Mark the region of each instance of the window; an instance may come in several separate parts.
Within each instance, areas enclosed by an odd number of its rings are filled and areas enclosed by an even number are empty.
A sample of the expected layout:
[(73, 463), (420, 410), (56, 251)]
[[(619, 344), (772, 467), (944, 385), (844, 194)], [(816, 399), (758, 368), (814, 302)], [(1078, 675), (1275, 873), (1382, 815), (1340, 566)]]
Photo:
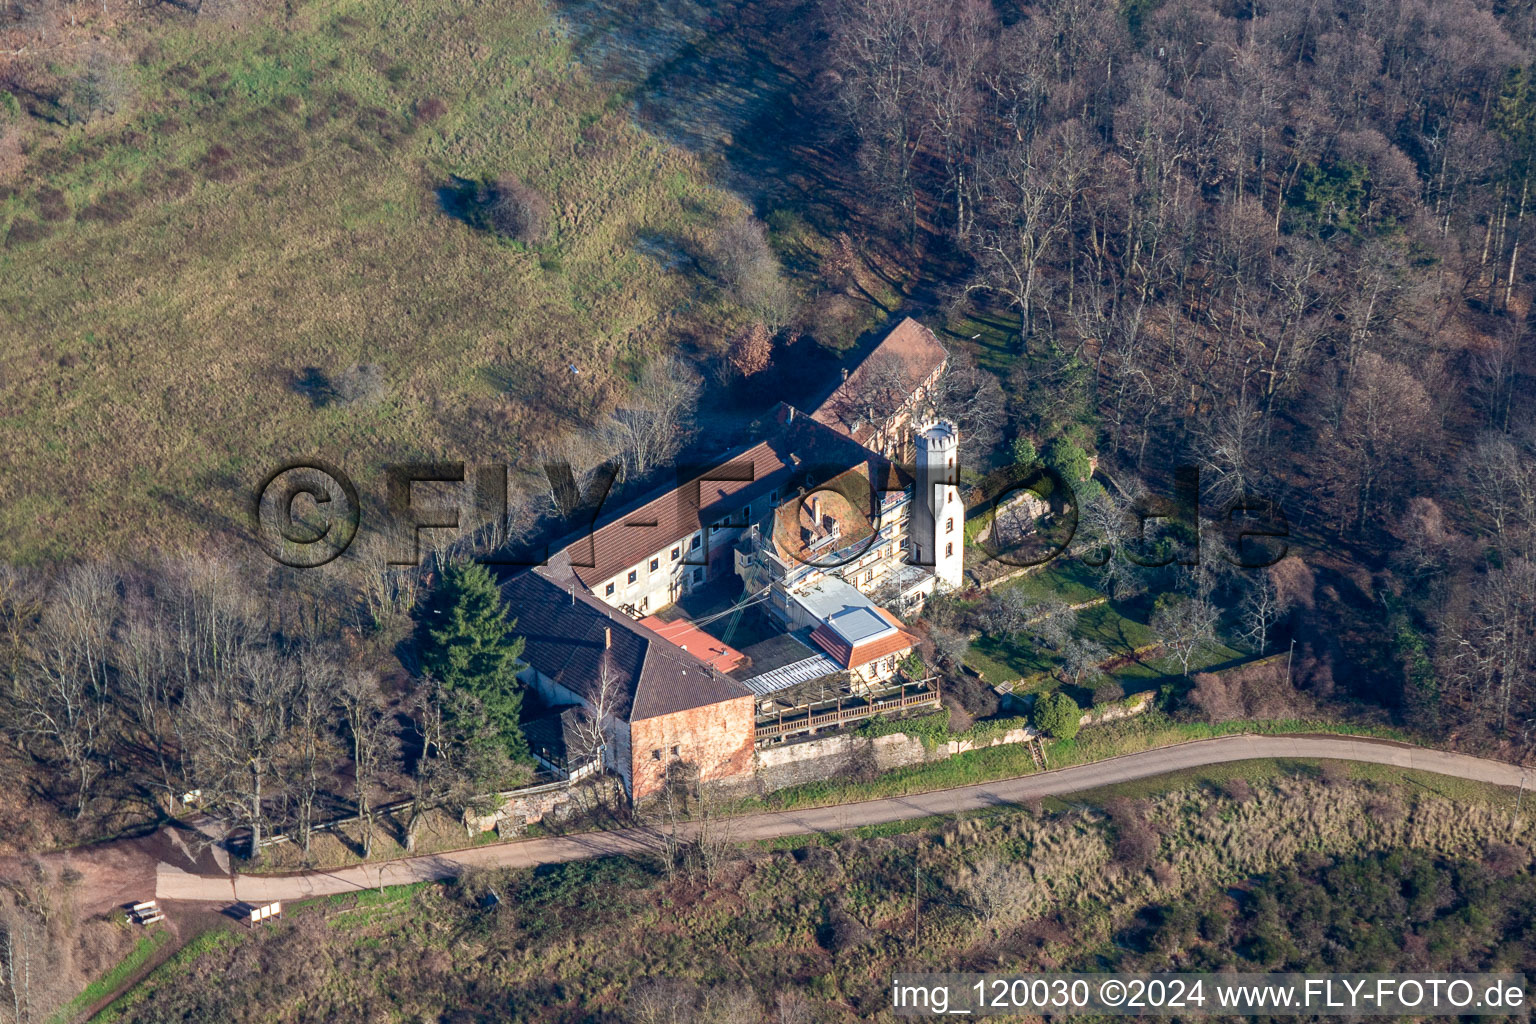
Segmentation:
[(954, 521), (952, 517), (946, 520), (946, 533), (952, 533), (954, 526)]
[(651, 750), (651, 756), (652, 760), (660, 761), (661, 757), (661, 751), (659, 748)]
[(777, 489), (770, 491), (768, 498), (769, 504), (773, 505), (777, 504), (778, 498), (778, 492)]
[(704, 580), (704, 569), (701, 567), (693, 569), (693, 582), (696, 584), (701, 584)]
[(680, 755), (680, 746), (675, 745), (671, 747), (671, 754), (675, 757)]
[(692, 539), (690, 545), (690, 551), (697, 550), (701, 547), (701, 535), (695, 535)]
[(945, 551), (945, 556), (950, 558), (953, 554), (953, 543), (947, 541)]
[(659, 558), (654, 558), (650, 560), (649, 567), (650, 571), (655, 572), (659, 567)]
[(605, 596), (611, 596), (615, 593), (616, 585), (614, 582), (608, 582), (605, 588)]
[(681, 553), (681, 547), (679, 546), (672, 549), (670, 555), (670, 559), (673, 561), (678, 561)]
[(627, 577), (628, 584), (634, 584), (637, 580), (637, 570), (629, 570)]

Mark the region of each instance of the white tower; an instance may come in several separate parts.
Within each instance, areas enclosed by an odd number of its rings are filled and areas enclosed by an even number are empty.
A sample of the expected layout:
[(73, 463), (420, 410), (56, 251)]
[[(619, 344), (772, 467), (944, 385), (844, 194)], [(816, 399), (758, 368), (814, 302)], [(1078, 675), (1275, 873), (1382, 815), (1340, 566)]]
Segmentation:
[(939, 590), (955, 589), (961, 585), (964, 560), (964, 507), (959, 496), (958, 431), (953, 422), (942, 420), (919, 428), (916, 434), (916, 478), (911, 535), (915, 551), (914, 563), (931, 568), (937, 578)]

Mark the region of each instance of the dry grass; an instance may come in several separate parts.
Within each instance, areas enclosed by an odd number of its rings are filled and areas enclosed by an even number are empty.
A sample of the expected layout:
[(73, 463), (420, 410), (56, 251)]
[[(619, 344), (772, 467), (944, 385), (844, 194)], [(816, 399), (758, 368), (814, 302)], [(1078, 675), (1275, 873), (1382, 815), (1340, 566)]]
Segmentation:
[[(244, 523), (245, 503), (267, 471), (286, 458), (318, 455), (347, 468), (364, 492), (383, 488), (372, 468), (412, 456), (515, 458), (553, 417), (589, 414), (638, 361), (713, 317), (711, 303), (692, 304), (695, 283), (634, 249), (637, 235), (691, 239), (738, 204), (706, 184), (696, 160), (637, 129), (611, 94), (587, 79), (545, 8), (534, 0), (403, 5), (374, 0), (311, 0), (238, 28), (166, 21), (123, 43), (134, 53), (136, 109), (84, 129), (57, 129), (35, 149), (12, 197), (0, 203), (0, 272), (0, 441), (9, 462), (0, 482), (0, 557), (30, 561), (196, 540)], [(476, 233), (440, 209), (437, 189), (463, 177), (516, 173), (552, 199), (551, 237), (535, 249)], [(302, 385), (358, 364), (381, 367), (382, 397), (371, 403), (317, 403)], [(579, 395), (566, 364), (583, 369)]]
[[(657, 868), (614, 858), (529, 870), (480, 873), (458, 886), (421, 886), (335, 897), (297, 908), (278, 928), (239, 937), (240, 950), (160, 972), (131, 996), (126, 1019), (158, 1020), (174, 1011), (199, 1020), (242, 1011), (248, 1019), (289, 1019), (301, 1011), (345, 1016), (355, 1006), (386, 1006), (392, 1019), (438, 1019), (467, 1004), (482, 1014), (550, 1022), (573, 1018), (630, 1019), (635, 978), (684, 978), (714, 992), (745, 986), (770, 1008), (779, 991), (793, 991), (817, 1004), (822, 1021), (878, 1020), (893, 969), (1029, 970), (1078, 963), (1144, 907), (1250, 880), (1312, 854), (1347, 857), (1406, 845), (1454, 857), (1504, 856), (1519, 870), (1529, 863), (1528, 845), (1532, 828), (1513, 829), (1503, 793), (1476, 786), (1448, 798), (1400, 780), (1359, 778), (1323, 783), (1313, 767), (1270, 763), (1239, 797), (1205, 781), (1138, 795), (1115, 815), (1135, 814), (1158, 838), (1152, 867), (1133, 871), (1114, 861), (1115, 831), (1097, 805), (1046, 815), (1003, 811), (894, 834), (824, 835), (746, 847), (713, 886), (694, 873), (671, 880)], [(1001, 898), (978, 906), (980, 878), (1015, 872)], [(912, 943), (914, 865), (924, 893), (920, 944)], [(478, 896), (493, 889), (501, 901), (493, 911), (478, 910)], [(278, 985), (271, 972), (295, 975)]]

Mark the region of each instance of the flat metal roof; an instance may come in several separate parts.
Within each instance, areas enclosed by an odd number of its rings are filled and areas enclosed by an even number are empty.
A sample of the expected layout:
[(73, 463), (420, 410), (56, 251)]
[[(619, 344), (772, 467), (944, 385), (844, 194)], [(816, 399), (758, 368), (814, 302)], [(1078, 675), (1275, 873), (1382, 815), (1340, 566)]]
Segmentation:
[(741, 681), (743, 685), (760, 698), (793, 686), (842, 671), (841, 666), (824, 652), (816, 652), (803, 659)]
[(852, 647), (896, 632), (896, 627), (885, 618), (871, 599), (843, 580), (830, 576), (825, 576), (803, 594), (796, 595), (796, 599), (815, 619), (826, 624)]

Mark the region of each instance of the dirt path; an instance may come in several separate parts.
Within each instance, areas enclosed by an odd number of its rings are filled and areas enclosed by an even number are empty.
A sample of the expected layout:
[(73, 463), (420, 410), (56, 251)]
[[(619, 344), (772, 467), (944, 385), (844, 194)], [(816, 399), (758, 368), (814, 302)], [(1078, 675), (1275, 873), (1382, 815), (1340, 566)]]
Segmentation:
[[(903, 797), (886, 798), (824, 808), (759, 813), (734, 819), (731, 832), (739, 842), (824, 832), (1021, 803), (1033, 799), (1091, 789), (1214, 764), (1266, 758), (1334, 759), (1388, 765), (1509, 787), (1523, 786), (1528, 770), (1509, 763), (1383, 741), (1334, 736), (1233, 736), (1172, 745), (1101, 761), (1005, 780)], [(161, 899), (214, 902), (292, 900), (390, 885), (450, 878), (474, 866), (525, 867), (611, 855), (648, 854), (660, 848), (659, 836), (652, 829), (630, 829), (518, 841), (441, 854), (289, 876), (229, 876), (199, 874), (165, 862), (158, 866), (154, 892)]]

